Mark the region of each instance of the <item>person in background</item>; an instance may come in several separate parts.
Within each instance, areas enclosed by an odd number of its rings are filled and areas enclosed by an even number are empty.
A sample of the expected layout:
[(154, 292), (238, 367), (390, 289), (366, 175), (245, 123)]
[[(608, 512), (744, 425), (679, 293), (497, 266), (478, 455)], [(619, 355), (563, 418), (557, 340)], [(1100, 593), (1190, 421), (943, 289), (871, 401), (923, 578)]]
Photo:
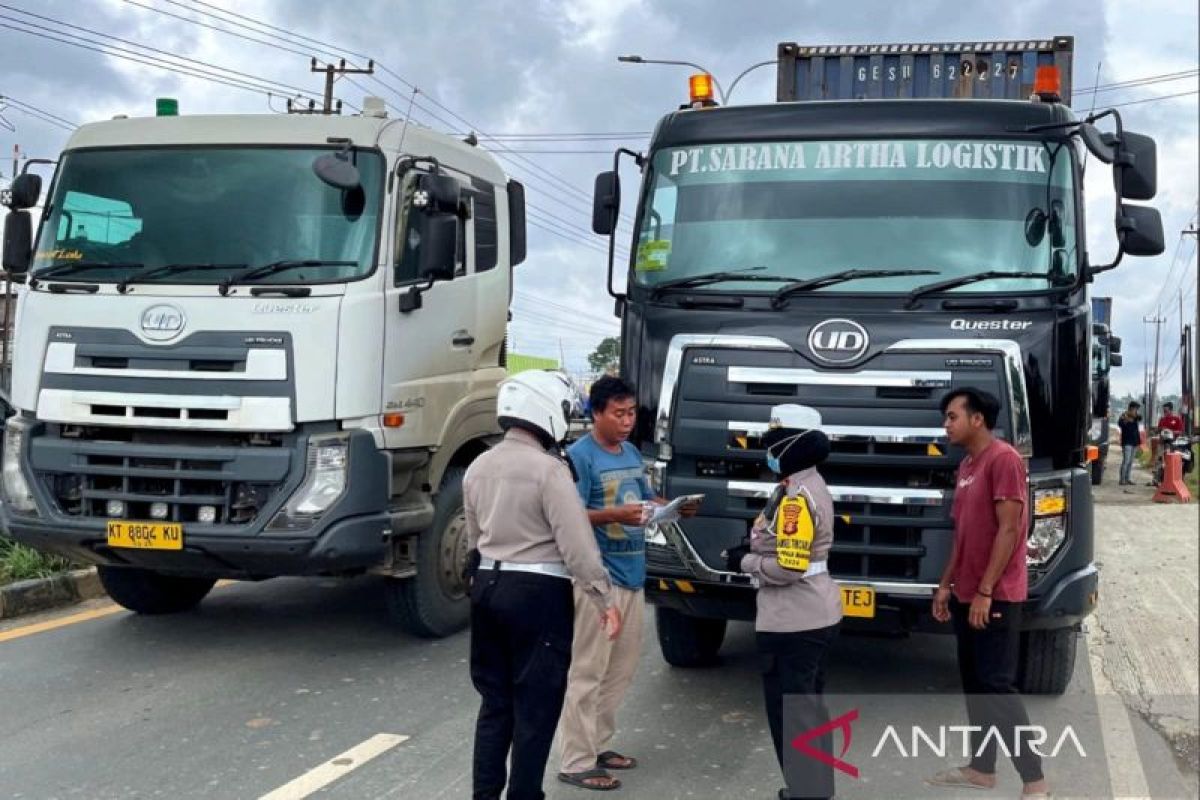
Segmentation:
[(1162, 415), (1157, 424), (1156, 429), (1159, 431), (1166, 429), (1171, 430), (1174, 434), (1179, 435), (1185, 433), (1185, 426), (1183, 418), (1174, 411), (1173, 403), (1167, 402), (1162, 405)]
[(1131, 401), (1126, 409), (1118, 419), (1122, 452), (1122, 461), (1120, 470), (1119, 485), (1133, 485), (1131, 474), (1136, 450), (1141, 444), (1140, 424), (1142, 419), (1140, 415), (1140, 404), (1135, 401)]
[[(594, 629), (601, 638), (615, 639), (621, 630), (621, 615), (615, 606), (612, 587), (574, 484), (569, 463), (555, 452), (567, 435), (575, 391), (565, 374), (530, 370), (500, 384), (497, 421), (506, 432), (503, 441), (471, 463), (464, 478), (464, 506), (468, 537), (471, 610), (470, 673), (481, 700), (475, 733), (472, 783), (474, 800), (499, 800), (507, 782), (509, 800), (543, 800), (542, 781), (566, 689), (573, 634)], [(576, 613), (575, 595), (590, 613)]]
[(1027, 740), (1029, 719), (1015, 685), (1018, 659), (1022, 607), (1027, 598), (1028, 474), (1026, 464), (1014, 447), (992, 435), (1001, 408), (998, 399), (980, 389), (965, 387), (951, 391), (940, 402), (949, 443), (967, 451), (959, 466), (951, 511), (954, 527), (952, 550), (932, 602), (932, 616), (939, 622), (953, 621), (957, 642), (957, 657), (971, 729), (970, 750), (973, 755), (969, 765), (945, 770), (926, 780), (929, 785), (949, 788), (992, 789), (996, 783), (997, 738), (984, 732), (998, 731), (1023, 782), (1022, 800), (1049, 797), (1040, 757)]
[[(830, 798), (834, 792), (833, 769), (827, 764), (805, 757), (785, 761), (784, 698), (795, 704), (795, 720), (807, 731), (829, 721), (822, 699), (825, 662), (839, 631), (843, 611), (840, 591), (828, 572), (827, 558), (833, 543), (834, 513), (832, 496), (816, 467), (830, 454), (830, 441), (820, 429), (821, 417), (815, 409), (797, 405), (783, 405), (772, 408), (770, 425), (762, 440), (769, 469), (781, 479), (752, 528), (749, 543), (726, 551), (726, 569), (749, 574), (757, 583), (755, 628), (757, 649), (760, 655), (765, 706), (775, 751), (788, 788), (780, 791), (779, 798)], [(828, 735), (816, 743), (823, 751), (831, 750)]]

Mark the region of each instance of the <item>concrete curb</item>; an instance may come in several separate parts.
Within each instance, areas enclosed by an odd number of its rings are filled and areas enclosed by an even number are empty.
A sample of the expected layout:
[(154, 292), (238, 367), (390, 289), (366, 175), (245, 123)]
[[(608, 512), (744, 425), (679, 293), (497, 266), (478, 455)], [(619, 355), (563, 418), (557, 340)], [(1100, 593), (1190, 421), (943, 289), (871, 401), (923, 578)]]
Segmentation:
[(0, 620), (72, 604), (80, 601), (100, 597), (105, 594), (94, 568), (77, 570), (46, 578), (25, 580), (0, 587)]

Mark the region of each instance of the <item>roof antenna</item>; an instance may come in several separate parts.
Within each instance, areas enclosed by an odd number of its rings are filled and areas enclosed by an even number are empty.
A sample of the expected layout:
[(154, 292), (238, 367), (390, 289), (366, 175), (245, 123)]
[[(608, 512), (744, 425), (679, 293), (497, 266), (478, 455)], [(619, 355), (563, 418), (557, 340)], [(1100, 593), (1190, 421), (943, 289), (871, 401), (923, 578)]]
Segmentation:
[(404, 127), (397, 150), (403, 154), (403, 145), (410, 125), (416, 97), (421, 92), (415, 84), (412, 88), (409, 105), (404, 118)]

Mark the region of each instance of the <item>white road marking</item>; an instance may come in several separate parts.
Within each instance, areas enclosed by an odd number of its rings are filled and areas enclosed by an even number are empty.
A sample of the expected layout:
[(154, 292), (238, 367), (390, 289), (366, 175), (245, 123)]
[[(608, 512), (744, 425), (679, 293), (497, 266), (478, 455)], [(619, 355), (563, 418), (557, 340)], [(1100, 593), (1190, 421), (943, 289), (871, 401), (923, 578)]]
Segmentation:
[(1093, 681), (1093, 685), (1112, 796), (1124, 800), (1150, 798), (1150, 792), (1137, 747), (1129, 714), (1122, 699), (1103, 672), (1102, 643), (1098, 619), (1093, 619), (1087, 630), (1087, 648)]
[(391, 749), (408, 740), (408, 736), (382, 733), (374, 736), (316, 767), (284, 785), (262, 796), (259, 800), (302, 800), (340, 779), (352, 771)]

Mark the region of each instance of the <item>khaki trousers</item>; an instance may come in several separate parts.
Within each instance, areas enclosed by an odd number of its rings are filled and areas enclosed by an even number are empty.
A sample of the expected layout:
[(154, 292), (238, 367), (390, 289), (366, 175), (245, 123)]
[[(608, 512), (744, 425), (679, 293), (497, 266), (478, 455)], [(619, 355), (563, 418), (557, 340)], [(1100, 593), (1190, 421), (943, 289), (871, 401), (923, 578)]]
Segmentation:
[(596, 607), (577, 586), (575, 593), (575, 624), (571, 664), (565, 701), (559, 727), (562, 747), (561, 772), (576, 773), (594, 769), (599, 753), (607, 751), (616, 729), (616, 712), (635, 675), (641, 652), (644, 614), (644, 595), (643, 591), (614, 587), (614, 601), (621, 614), (622, 627), (617, 639), (610, 642), (599, 624)]

